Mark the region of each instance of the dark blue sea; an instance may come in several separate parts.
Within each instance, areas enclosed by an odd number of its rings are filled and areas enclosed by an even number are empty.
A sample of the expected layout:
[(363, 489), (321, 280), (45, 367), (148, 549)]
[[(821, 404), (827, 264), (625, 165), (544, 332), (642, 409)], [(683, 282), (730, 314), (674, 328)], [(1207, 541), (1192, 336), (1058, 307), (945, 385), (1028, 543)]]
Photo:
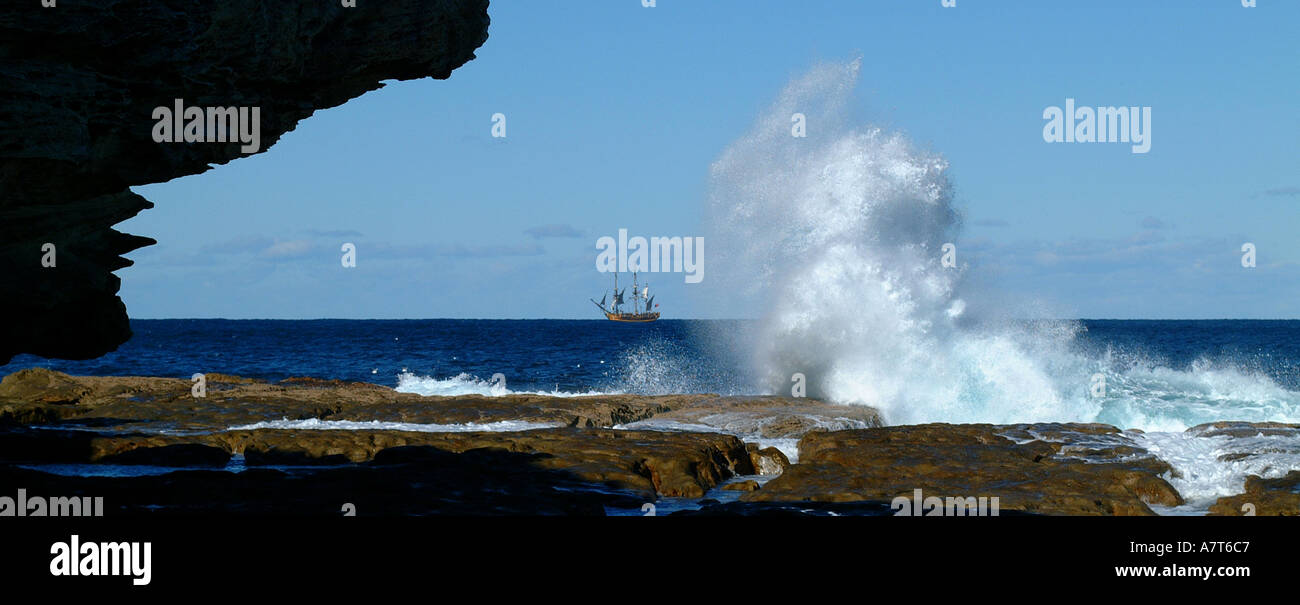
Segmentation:
[(162, 320), (132, 320), (133, 337), (116, 351), (90, 361), (61, 361), (21, 355), (0, 368), (1, 374), (36, 365), (76, 375), (141, 375), (188, 378), (194, 373), (216, 372), (272, 380), (301, 376), (371, 382), (396, 388), (402, 374), (456, 381), (458, 375), (466, 388), (472, 388), (474, 380), (489, 381), (494, 374), (503, 374), (511, 391), (551, 391), (574, 392), (651, 389), (668, 385), (635, 384), (641, 379), (628, 364), (638, 356), (645, 362), (656, 356), (690, 359), (694, 379), (716, 373), (720, 385), (726, 368), (711, 372), (697, 370), (718, 364), (709, 358), (707, 334), (744, 332), (744, 322), (663, 320), (652, 324), (631, 325), (601, 320), (266, 320), (170, 319)]
[[(623, 324), (601, 320), (265, 320), (169, 319), (132, 321), (133, 337), (116, 351), (90, 361), (50, 360), (22, 354), (0, 369), (1, 374), (36, 365), (76, 375), (141, 375), (187, 378), (193, 374), (217, 372), (276, 381), (290, 376), (365, 381), (425, 394), (492, 393), (517, 392), (587, 393), (592, 392), (766, 394), (780, 391), (756, 353), (764, 350), (764, 329), (754, 320), (664, 320), (650, 324)], [(1049, 376), (1085, 371), (1070, 367), (1082, 363), (1110, 373), (1131, 389), (1135, 380), (1166, 382), (1148, 385), (1154, 398), (1178, 399), (1180, 387), (1201, 404), (1206, 396), (1244, 397), (1276, 387), (1272, 394), (1300, 391), (1300, 321), (1215, 320), (1211, 321), (1084, 320), (1072, 322), (1068, 338), (1040, 336), (1041, 328), (1018, 334), (1020, 365), (1032, 365)], [(966, 356), (947, 353), (952, 343), (936, 342), (917, 346), (936, 348), (935, 356), (953, 358), (953, 363), (970, 364)], [(982, 360), (965, 374), (992, 374), (1006, 371)], [(832, 398), (845, 392), (832, 384), (822, 390)], [(1217, 383), (1206, 385), (1212, 393), (1193, 387), (1198, 378)]]
[[(217, 372), (276, 381), (293, 375), (371, 382), (422, 395), (500, 395), (529, 392), (566, 396), (607, 393), (791, 394), (791, 374), (805, 375), (809, 395), (838, 403), (872, 405), (892, 424), (920, 422), (1102, 422), (1133, 431), (1116, 438), (1152, 452), (1181, 473), (1170, 479), (1198, 512), (1219, 496), (1238, 492), (1247, 475), (1277, 476), (1300, 466), (1300, 430), (1272, 430), (1268, 436), (1200, 437), (1196, 426), (1219, 421), (1300, 422), (1300, 321), (1075, 321), (968, 327), (954, 332), (921, 331), (890, 339), (870, 331), (800, 332), (798, 325), (765, 325), (757, 321), (661, 321), (646, 325), (580, 320), (195, 320), (133, 320), (134, 337), (114, 352), (91, 361), (60, 361), (21, 355), (0, 369), (2, 375), (35, 365), (78, 375), (146, 375), (187, 379), (194, 374)], [(795, 439), (777, 446), (796, 453)]]
[[(756, 337), (754, 322), (741, 320), (664, 320), (642, 326), (597, 320), (334, 320), (133, 319), (133, 337), (116, 351), (89, 361), (52, 360), (22, 354), (0, 368), (0, 375), (28, 367), (43, 367), (77, 375), (141, 375), (186, 378), (197, 372), (218, 372), (275, 381), (293, 376), (362, 381), (396, 387), (403, 373), (440, 379), (467, 376), (488, 382), (495, 373), (505, 374), (510, 391), (586, 391), (671, 392), (673, 383), (711, 391), (737, 393), (760, 390), (745, 359), (735, 350)], [(1080, 320), (1083, 329), (1074, 337), (1079, 350), (1093, 356), (1120, 352), (1172, 370), (1191, 371), (1198, 360), (1231, 360), (1239, 369), (1264, 376), (1289, 390), (1300, 390), (1300, 320)], [(666, 365), (653, 371), (678, 372), (680, 376), (648, 376), (647, 364)]]

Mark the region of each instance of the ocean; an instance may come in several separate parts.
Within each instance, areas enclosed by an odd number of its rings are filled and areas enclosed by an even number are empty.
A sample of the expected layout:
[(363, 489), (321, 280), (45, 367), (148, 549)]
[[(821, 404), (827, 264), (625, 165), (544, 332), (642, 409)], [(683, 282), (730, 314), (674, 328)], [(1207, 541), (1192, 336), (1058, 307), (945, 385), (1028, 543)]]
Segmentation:
[[(275, 381), (294, 376), (369, 382), (423, 395), (500, 394), (524, 392), (569, 395), (608, 393), (654, 394), (704, 392), (732, 395), (791, 394), (765, 380), (750, 352), (762, 329), (758, 321), (739, 320), (663, 320), (650, 324), (624, 324), (599, 320), (312, 320), (132, 319), (133, 337), (115, 352), (87, 361), (52, 360), (22, 354), (0, 368), (0, 375), (34, 366), (79, 375), (136, 375), (187, 378), (195, 373), (223, 373)], [(1056, 387), (1050, 398), (1063, 402), (1083, 396), (1096, 401), (1048, 418), (1029, 413), (1033, 403), (1014, 393), (1000, 401), (973, 401), (982, 391), (977, 378), (951, 401), (932, 404), (952, 410), (955, 417), (928, 416), (914, 420), (967, 422), (1098, 421), (1126, 428), (1180, 430), (1218, 420), (1300, 422), (1300, 320), (1078, 320), (1065, 322), (1020, 322), (1019, 332), (1048, 335), (1055, 359), (1034, 360), (1013, 372), (1025, 377), (1046, 372)], [(891, 402), (827, 396), (837, 386), (827, 385), (810, 396), (889, 409)], [(1095, 373), (1107, 375), (1107, 393), (1099, 398), (1091, 390)], [(997, 369), (986, 365), (962, 370), (968, 376)], [(792, 367), (791, 374), (801, 369), (811, 383), (818, 382), (809, 369)], [(1024, 417), (1007, 411), (1026, 404)], [(1069, 332), (1067, 346), (1062, 346), (1062, 330)]]
[[(937, 348), (914, 370), (937, 371), (929, 380), (874, 386), (860, 377), (878, 375), (880, 369), (862, 365), (876, 357), (856, 354), (839, 365), (783, 368), (773, 379), (773, 352), (762, 341), (769, 329), (760, 321), (667, 320), (641, 325), (594, 320), (261, 320), (173, 319), (131, 321), (135, 336), (116, 351), (94, 360), (68, 361), (19, 356), (0, 369), (2, 375), (33, 366), (79, 375), (137, 375), (187, 378), (196, 373), (222, 373), (271, 380), (300, 376), (370, 382), (424, 395), (539, 393), (561, 396), (609, 393), (715, 393), (731, 395), (790, 395), (790, 374), (803, 373), (809, 395), (839, 403), (869, 405), (881, 409), (888, 424), (931, 422), (1100, 422), (1131, 430), (1121, 440), (1152, 452), (1178, 470), (1169, 480), (1189, 501), (1187, 512), (1201, 511), (1217, 497), (1239, 492), (1246, 475), (1280, 476), (1300, 467), (1300, 431), (1280, 430), (1258, 435), (1201, 436), (1191, 427), (1217, 421), (1300, 422), (1300, 321), (1213, 320), (1209, 321), (1082, 320), (965, 326), (960, 334), (911, 344)], [(866, 338), (856, 348), (897, 350), (897, 343), (878, 343)], [(788, 352), (774, 357), (785, 359), (801, 357)], [(1098, 389), (1097, 375), (1105, 376), (1104, 388)], [(893, 358), (884, 370), (896, 372)]]

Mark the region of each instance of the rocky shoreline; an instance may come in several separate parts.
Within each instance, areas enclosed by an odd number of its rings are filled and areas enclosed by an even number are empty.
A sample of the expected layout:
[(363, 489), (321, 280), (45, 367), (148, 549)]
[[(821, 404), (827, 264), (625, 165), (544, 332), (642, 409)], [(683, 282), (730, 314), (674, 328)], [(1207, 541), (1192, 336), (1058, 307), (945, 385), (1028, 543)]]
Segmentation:
[[(998, 514), (1085, 515), (1152, 515), (1156, 508), (1183, 506), (1184, 499), (1170, 482), (1179, 472), (1127, 439), (1132, 433), (1100, 424), (950, 425), (882, 426), (874, 409), (779, 397), (726, 397), (709, 394), (655, 396), (611, 395), (564, 397), (532, 395), (425, 397), (370, 384), (295, 378), (274, 383), (217, 374), (206, 374), (206, 394), (195, 398), (188, 380), (140, 377), (75, 377), (40, 368), (13, 373), (0, 381), (0, 496), (21, 489), (34, 494), (103, 497), (105, 515), (341, 515), (350, 508), (360, 515), (499, 514), (566, 515), (639, 514), (646, 503), (672, 503), (682, 514), (891, 514), (894, 498), (967, 502), (996, 497)], [(1285, 515), (1300, 512), (1299, 471), (1279, 479), (1248, 478), (1243, 494), (1218, 499), (1209, 514), (1238, 514)], [(1202, 434), (1298, 429), (1290, 425), (1219, 424), (1191, 429)], [(770, 446), (773, 441), (797, 444), (797, 452)]]

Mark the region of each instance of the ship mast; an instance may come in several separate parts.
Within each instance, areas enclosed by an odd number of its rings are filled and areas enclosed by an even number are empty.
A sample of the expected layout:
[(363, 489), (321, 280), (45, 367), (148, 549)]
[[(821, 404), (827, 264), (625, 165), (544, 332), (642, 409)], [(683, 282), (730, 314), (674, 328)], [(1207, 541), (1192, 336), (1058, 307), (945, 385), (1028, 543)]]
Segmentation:
[(622, 310), (625, 300), (624, 296), (625, 290), (619, 290), (619, 276), (616, 270), (614, 277), (614, 288), (613, 299), (606, 308), (604, 296), (599, 303), (591, 299), (606, 315), (609, 320), (624, 322), (645, 323), (657, 320), (659, 316), (658, 312), (653, 312), (655, 298), (649, 295), (649, 283), (647, 282), (644, 287), (640, 284), (638, 271), (633, 271), (633, 287), (632, 297), (633, 312), (626, 312)]

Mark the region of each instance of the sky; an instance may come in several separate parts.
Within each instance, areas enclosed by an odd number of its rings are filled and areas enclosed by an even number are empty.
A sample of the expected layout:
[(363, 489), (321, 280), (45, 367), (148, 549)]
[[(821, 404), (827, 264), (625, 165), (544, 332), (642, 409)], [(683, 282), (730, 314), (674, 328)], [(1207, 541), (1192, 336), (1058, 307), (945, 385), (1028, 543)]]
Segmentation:
[[(119, 271), (122, 297), (134, 318), (600, 318), (589, 301), (610, 289), (610, 275), (596, 271), (597, 240), (626, 228), (640, 236), (702, 236), (711, 164), (773, 101), (787, 83), (821, 62), (863, 61), (852, 113), (864, 124), (904, 133), (919, 146), (946, 157), (964, 227), (955, 241), (970, 272), (963, 286), (973, 298), (1025, 302), (1056, 318), (1298, 318), (1300, 310), (1300, 1), (1261, 0), (1251, 9), (1234, 0), (1097, 1), (961, 0), (947, 8), (938, 0), (816, 2), (659, 0), (649, 9), (638, 0), (549, 2), (493, 1), (488, 41), (450, 79), (397, 82), (311, 116), (269, 149), (195, 175), (132, 189), (157, 205), (116, 227), (160, 242), (129, 255), (136, 265)], [(1126, 144), (1049, 144), (1043, 140), (1043, 110), (1069, 98), (1081, 105), (1151, 106), (1151, 149), (1134, 155)], [(665, 318), (751, 317), (755, 300), (723, 308), (676, 274), (649, 275)], [(1256, 267), (1242, 268), (1242, 244), (1255, 244)], [(356, 245), (356, 267), (342, 267), (342, 244)], [(505, 138), (491, 136), (497, 113), (505, 115)]]

